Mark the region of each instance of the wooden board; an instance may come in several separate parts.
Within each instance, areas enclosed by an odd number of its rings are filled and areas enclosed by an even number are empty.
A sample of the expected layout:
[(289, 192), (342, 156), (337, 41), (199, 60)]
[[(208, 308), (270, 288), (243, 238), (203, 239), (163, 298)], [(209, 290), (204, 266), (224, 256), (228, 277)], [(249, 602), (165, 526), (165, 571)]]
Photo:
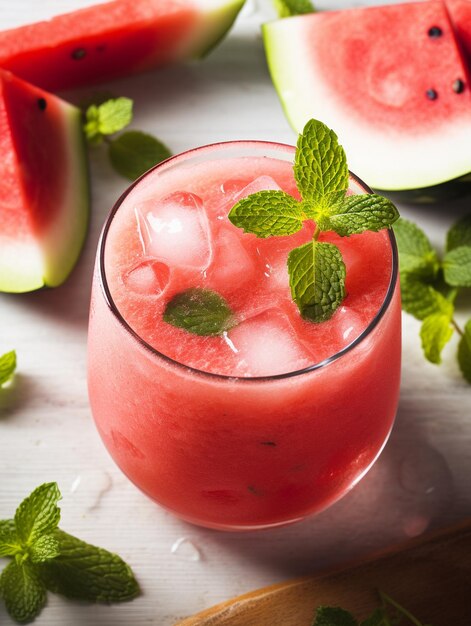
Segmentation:
[(456, 528), (440, 532), (432, 537), (409, 542), (394, 550), (358, 564), (320, 576), (306, 578), (265, 588), (236, 598), (180, 622), (175, 626), (310, 626), (316, 607), (320, 605), (342, 606), (359, 618), (364, 618), (379, 604), (377, 590), (380, 589), (406, 607), (424, 623), (433, 626), (471, 626), (471, 520)]

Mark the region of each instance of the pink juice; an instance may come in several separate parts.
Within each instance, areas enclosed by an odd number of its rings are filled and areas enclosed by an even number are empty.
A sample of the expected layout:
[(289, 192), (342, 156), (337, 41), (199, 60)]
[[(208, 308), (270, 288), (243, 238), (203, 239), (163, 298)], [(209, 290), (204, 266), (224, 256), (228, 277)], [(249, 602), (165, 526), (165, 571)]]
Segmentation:
[[(232, 225), (226, 216), (238, 199), (262, 189), (281, 189), (299, 198), (292, 172), (293, 147), (253, 142), (213, 145), (180, 155), (149, 172), (120, 201), (105, 226), (94, 283), (89, 338), (89, 386), (92, 409), (99, 431), (111, 455), (132, 481), (153, 499), (188, 521), (216, 528), (235, 529), (267, 527), (298, 520), (329, 505), (355, 484), (373, 463), (389, 435), (397, 407), (400, 369), (400, 302), (393, 240), (387, 231), (342, 238), (329, 232), (320, 239), (338, 244), (347, 267), (347, 296), (330, 321), (318, 324), (303, 320), (290, 295), (286, 262), (290, 250), (312, 239), (314, 223), (306, 223), (301, 231), (289, 237), (257, 238)], [(200, 337), (163, 321), (164, 308), (175, 295), (195, 287), (210, 289), (225, 297), (239, 324), (219, 337)], [(363, 186), (352, 177), (350, 193), (365, 193)]]

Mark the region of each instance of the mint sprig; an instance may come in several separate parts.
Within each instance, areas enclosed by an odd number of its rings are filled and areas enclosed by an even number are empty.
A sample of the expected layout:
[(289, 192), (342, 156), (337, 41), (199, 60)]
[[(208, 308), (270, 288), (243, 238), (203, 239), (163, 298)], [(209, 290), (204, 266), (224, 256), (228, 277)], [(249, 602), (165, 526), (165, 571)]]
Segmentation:
[(312, 626), (430, 626), (423, 623), (408, 610), (382, 591), (379, 592), (381, 605), (372, 612), (370, 616), (360, 622), (354, 617), (352, 613), (340, 607), (322, 606), (317, 608), (315, 618)]
[(85, 543), (58, 529), (60, 510), (57, 505), (61, 495), (56, 483), (46, 483), (34, 490), (17, 508), (14, 519), (0, 520), (0, 556), (13, 559), (0, 574), (0, 594), (11, 617), (18, 622), (32, 621), (40, 612), (46, 601), (47, 590), (73, 598), (97, 602), (118, 602), (132, 599), (139, 594), (139, 586), (129, 566), (116, 555), (105, 550)]
[(133, 117), (133, 102), (130, 98), (121, 97), (104, 100), (100, 97), (97, 103), (88, 104), (85, 110), (83, 128), (86, 139), (92, 145), (102, 144), (104, 141), (108, 146), (108, 154), (111, 164), (117, 173), (131, 180), (137, 179), (150, 168), (171, 156), (171, 152), (167, 146), (150, 134), (139, 131), (128, 131), (116, 137), (110, 137), (128, 126), (131, 122)]
[(310, 119), (298, 139), (294, 165), (294, 175), (302, 200), (298, 201), (283, 192), (261, 191), (240, 200), (230, 211), (229, 218), (234, 225), (259, 237), (282, 236), (293, 234), (301, 228), (305, 220), (314, 220), (316, 228), (311, 242), (291, 251), (288, 257), (288, 269), (292, 298), (296, 303), (303, 318), (318, 323), (330, 319), (345, 297), (345, 266), (338, 246), (318, 242), (320, 232), (333, 231), (343, 237), (368, 231), (377, 231), (391, 226), (399, 217), (396, 207), (387, 199), (375, 194), (348, 196), (349, 172), (345, 152), (335, 133), (320, 121)]
[(471, 320), (462, 329), (455, 317), (455, 301), (461, 289), (471, 287), (471, 214), (463, 218), (449, 229), (446, 239), (446, 251), (441, 261), (424, 232), (415, 224), (402, 218), (395, 223), (394, 230), (398, 246), (401, 277), (402, 306), (405, 311), (422, 321), (420, 336), (425, 358), (436, 365), (441, 362), (441, 353), (456, 331), (460, 337), (457, 356), (459, 365), (464, 378), (471, 383)]
[(17, 363), (16, 351), (10, 351), (0, 356), (0, 387), (11, 379), (16, 369)]

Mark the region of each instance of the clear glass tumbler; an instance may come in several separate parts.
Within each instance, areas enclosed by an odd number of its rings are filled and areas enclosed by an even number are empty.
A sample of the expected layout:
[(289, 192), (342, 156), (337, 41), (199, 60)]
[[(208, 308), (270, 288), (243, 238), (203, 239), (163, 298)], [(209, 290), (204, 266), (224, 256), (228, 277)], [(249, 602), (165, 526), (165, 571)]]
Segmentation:
[[(246, 530), (272, 527), (298, 521), (329, 506), (351, 489), (370, 468), (385, 444), (392, 427), (398, 404), (401, 350), (401, 314), (397, 254), (393, 232), (385, 233), (384, 240), (391, 251), (390, 283), (385, 297), (373, 320), (350, 345), (326, 359), (297, 372), (256, 378), (236, 378), (199, 371), (168, 358), (146, 343), (123, 318), (112, 297), (106, 271), (107, 237), (123, 202), (135, 188), (148, 184), (148, 172), (125, 192), (113, 208), (105, 224), (98, 249), (90, 313), (88, 378), (91, 407), (98, 430), (111, 456), (129, 479), (151, 498), (181, 518), (198, 525), (225, 530)], [(293, 162), (294, 147), (262, 142), (233, 142), (203, 147), (174, 157), (150, 170), (163, 185), (168, 171), (176, 172), (204, 161), (238, 157), (268, 157)], [(351, 174), (351, 190), (355, 193), (369, 193), (367, 186)]]

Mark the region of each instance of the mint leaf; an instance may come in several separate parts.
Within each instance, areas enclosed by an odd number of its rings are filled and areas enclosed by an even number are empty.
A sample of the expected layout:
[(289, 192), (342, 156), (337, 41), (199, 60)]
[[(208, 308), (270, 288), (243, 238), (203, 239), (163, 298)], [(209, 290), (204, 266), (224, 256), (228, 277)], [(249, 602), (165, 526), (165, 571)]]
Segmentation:
[(56, 504), (61, 498), (60, 492), (56, 483), (45, 483), (33, 491), (18, 507), (15, 514), (15, 525), (18, 536), (22, 543), (26, 545), (31, 545), (36, 541), (44, 534), (48, 534), (56, 528), (60, 519), (60, 510)]
[(92, 143), (97, 143), (101, 141), (104, 136), (113, 134), (123, 129), (131, 122), (132, 118), (133, 101), (130, 98), (121, 97), (112, 99), (98, 105), (94, 104), (88, 107), (85, 115), (86, 119), (84, 126), (84, 131), (87, 139)]
[(294, 169), (295, 180), (304, 201), (309, 201), (318, 211), (325, 210), (344, 199), (349, 183), (349, 173), (345, 153), (343, 147), (339, 145), (337, 135), (319, 120), (310, 120), (304, 128), (303, 132), (298, 138)]
[(420, 334), (423, 350), (426, 357), (430, 362), (437, 364), (441, 363), (441, 352), (453, 335), (453, 329), (450, 316), (442, 313), (435, 313), (425, 318), (421, 327)]
[(277, 11), (279, 17), (282, 18), (288, 17), (296, 15), (301, 15), (310, 13), (315, 12), (315, 8), (310, 0), (274, 0), (274, 4)]
[(33, 563), (40, 563), (55, 558), (59, 555), (59, 543), (55, 537), (51, 534), (41, 536), (28, 550), (29, 555)]
[(323, 606), (317, 608), (317, 612), (313, 626), (358, 626), (358, 623), (351, 613), (339, 607), (321, 607)]
[(12, 556), (19, 552), (21, 549), (17, 535), (15, 525), (13, 520), (0, 520), (0, 557)]
[(464, 330), (464, 334), (461, 338), (458, 347), (458, 361), (460, 369), (465, 379), (471, 384), (471, 318), (466, 324)]
[(402, 308), (409, 313), (418, 319), (423, 320), (427, 317), (436, 313), (441, 313), (452, 317), (454, 308), (453, 304), (432, 286), (422, 281), (414, 275), (403, 274), (400, 279), (402, 303)]
[(401, 273), (412, 273), (418, 276), (426, 278), (434, 278), (438, 272), (439, 266), (437, 255), (425, 233), (414, 223), (403, 218), (401, 218), (394, 224), (393, 228), (397, 243), (399, 255), (399, 268)]
[(15, 371), (17, 363), (15, 351), (11, 351), (0, 356), (0, 386), (9, 381), (13, 375)]
[(258, 192), (242, 199), (232, 208), (228, 216), (230, 221), (245, 232), (254, 234), (261, 238), (276, 236), (291, 235), (301, 229), (305, 218), (301, 207), (301, 203), (285, 192), (276, 190), (268, 190)]
[(222, 296), (211, 290), (200, 288), (192, 288), (176, 295), (167, 304), (163, 317), (165, 322), (194, 334), (204, 336), (216, 336), (228, 331), (236, 325), (232, 311)]
[(129, 131), (112, 140), (109, 142), (109, 157), (112, 165), (119, 174), (131, 180), (135, 180), (152, 167), (170, 157), (171, 153), (168, 147), (151, 135), (138, 131)]
[(447, 235), (447, 242), (446, 249), (449, 251), (462, 246), (471, 246), (471, 214), (468, 214), (452, 226)]
[(34, 619), (40, 612), (46, 601), (46, 589), (38, 574), (34, 568), (26, 562), (19, 564), (13, 560), (3, 571), (0, 577), (0, 593), (4, 600), (7, 611), (13, 619), (19, 622), (25, 622)]
[(39, 566), (42, 578), (50, 591), (63, 595), (69, 598), (86, 600), (94, 602), (120, 602), (130, 600), (136, 597), (140, 592), (139, 586), (130, 567), (118, 556), (105, 550), (86, 543), (56, 528), (53, 534), (59, 545), (60, 556)]
[(341, 236), (349, 236), (355, 234), (359, 234), (365, 231), (371, 231), (376, 232), (389, 227), (398, 219), (399, 214), (396, 208), (392, 202), (386, 198), (375, 194), (364, 194), (360, 195), (353, 195), (345, 198), (342, 203), (334, 206), (331, 210), (328, 217), (324, 218), (325, 224), (318, 223), (322, 230), (332, 230)]
[(459, 246), (446, 253), (443, 262), (444, 279), (448, 285), (458, 287), (471, 287), (471, 246)]
[(288, 271), (290, 279), (291, 294), (298, 307), (303, 318), (318, 323), (330, 319), (337, 308), (345, 297), (345, 281), (346, 269), (338, 246), (328, 243), (313, 241), (292, 250), (288, 256)]

